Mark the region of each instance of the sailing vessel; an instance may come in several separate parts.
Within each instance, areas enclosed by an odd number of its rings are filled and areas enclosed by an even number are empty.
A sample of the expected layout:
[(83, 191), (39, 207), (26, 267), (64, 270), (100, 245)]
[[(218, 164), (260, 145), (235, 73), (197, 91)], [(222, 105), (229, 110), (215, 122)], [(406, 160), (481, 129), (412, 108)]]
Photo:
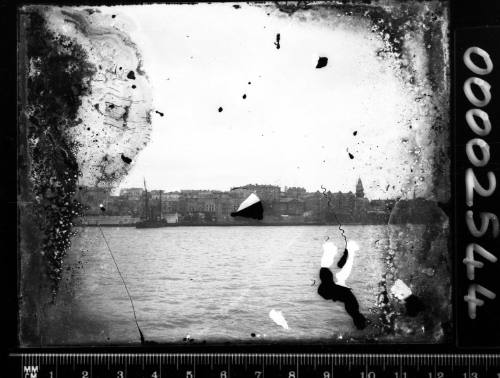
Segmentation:
[(146, 182), (144, 178), (145, 199), (144, 204), (144, 211), (140, 221), (135, 224), (135, 228), (155, 228), (164, 227), (168, 226), (167, 220), (163, 218), (162, 214), (162, 210), (161, 191), (159, 193), (159, 211), (157, 212), (150, 206), (149, 201), (149, 194), (147, 190)]

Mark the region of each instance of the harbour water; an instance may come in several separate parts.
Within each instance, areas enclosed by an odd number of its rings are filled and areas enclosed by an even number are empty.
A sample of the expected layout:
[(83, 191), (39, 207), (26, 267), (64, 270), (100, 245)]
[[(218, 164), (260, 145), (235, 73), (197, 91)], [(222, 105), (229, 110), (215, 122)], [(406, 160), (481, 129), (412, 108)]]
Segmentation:
[[(317, 293), (319, 269), (325, 235), (329, 236), (342, 252), (344, 243), (337, 226), (305, 226), (257, 227), (243, 226), (239, 227), (187, 227), (144, 229), (108, 227), (102, 229), (125, 280), (133, 300), (139, 324), (147, 340), (165, 343), (178, 343), (188, 336), (196, 342), (314, 340), (347, 335), (359, 336), (370, 331), (357, 331), (341, 303), (324, 300)], [(98, 227), (78, 228), (68, 257), (55, 313), (60, 314), (50, 344), (138, 343), (139, 339), (130, 301)], [(358, 299), (362, 313), (368, 315), (375, 306), (382, 272), (381, 251), (377, 249), (377, 241), (383, 237), (386, 226), (356, 226), (344, 226), (347, 238), (356, 241), (360, 246), (352, 273), (347, 282)], [(281, 311), (289, 326), (288, 330), (274, 323), (269, 316), (270, 309)]]

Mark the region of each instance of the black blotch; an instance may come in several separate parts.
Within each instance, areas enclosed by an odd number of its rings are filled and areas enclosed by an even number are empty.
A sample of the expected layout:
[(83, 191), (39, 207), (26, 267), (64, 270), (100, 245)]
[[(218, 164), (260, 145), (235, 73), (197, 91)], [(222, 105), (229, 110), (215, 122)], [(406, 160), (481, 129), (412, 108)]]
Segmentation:
[(452, 209), (450, 202), (442, 203), (444, 202), (438, 202), (437, 204), (445, 213), (448, 217), (451, 217)]
[(247, 94), (243, 94), (242, 98), (245, 99), (246, 99), (247, 96), (245, 95)]
[(240, 5), (236, 4), (232, 6), (236, 9), (239, 9), (240, 7)]
[(132, 161), (133, 160), (129, 158), (123, 154), (121, 154), (121, 157), (122, 161), (126, 163), (126, 164), (130, 164)]
[(109, 107), (111, 109), (115, 108), (114, 107), (114, 104), (110, 104)]
[(97, 110), (99, 110), (99, 104), (94, 104), (94, 108)]
[(256, 337), (256, 334), (255, 333), (251, 333), (251, 337)]
[(342, 257), (339, 260), (337, 264), (337, 267), (341, 269), (345, 264), (347, 260), (348, 256), (348, 252), (347, 248), (346, 248), (343, 253)]
[(119, 67), (119, 70), (122, 70), (122, 67)]
[(322, 68), (326, 66), (328, 62), (328, 58), (326, 57), (319, 57), (316, 67), (317, 69)]
[(157, 110), (155, 110), (155, 113), (159, 114), (162, 118), (164, 115), (164, 113)]
[(91, 130), (90, 127), (87, 127), (87, 130), (90, 131)]
[(105, 207), (101, 204), (99, 206), (101, 211), (104, 212), (106, 211)]
[(359, 311), (359, 306), (356, 298), (352, 291), (345, 287), (335, 284), (332, 271), (328, 268), (322, 267), (319, 272), (320, 283), (317, 290), (318, 294), (323, 298), (327, 300), (339, 301), (344, 303), (347, 312), (351, 317), (357, 329), (364, 329), (366, 326), (366, 318)]
[(276, 38), (276, 42), (274, 42), (275, 45), (277, 49), (280, 49), (280, 33), (277, 33)]
[(263, 202), (259, 201), (241, 210), (235, 212), (231, 212), (231, 217), (241, 217), (262, 220), (263, 218), (263, 208), (262, 203)]
[(127, 73), (127, 78), (133, 80), (135, 80), (135, 75), (134, 71), (129, 71), (128, 75)]
[(249, 80), (248, 85), (251, 85), (251, 82)]
[(349, 152), (348, 153), (350, 159), (354, 159), (354, 155)]
[(132, 85), (132, 89), (135, 89), (136, 87), (136, 85)]
[(220, 106), (218, 109), (218, 112), (222, 112), (223, 110), (222, 106), (221, 108)]
[(413, 317), (425, 309), (425, 306), (423, 302), (416, 296), (412, 294), (405, 300), (406, 314), (409, 316)]
[(113, 18), (115, 18), (117, 16), (113, 14), (112, 17)]
[(355, 137), (357, 135), (357, 131), (354, 131), (353, 134)]

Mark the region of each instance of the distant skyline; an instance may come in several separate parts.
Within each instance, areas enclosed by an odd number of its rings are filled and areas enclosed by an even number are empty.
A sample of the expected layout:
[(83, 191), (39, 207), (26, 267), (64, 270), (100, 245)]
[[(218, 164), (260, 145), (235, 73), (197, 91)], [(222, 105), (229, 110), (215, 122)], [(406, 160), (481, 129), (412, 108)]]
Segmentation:
[[(221, 189), (205, 188), (202, 189), (198, 188), (182, 188), (178, 190), (167, 190), (161, 187), (151, 187), (146, 182), (148, 191), (153, 190), (162, 190), (166, 192), (174, 192), (184, 190), (189, 190), (212, 191), (229, 191), (233, 189), (245, 189), (245, 186), (250, 185), (259, 185), (263, 186), (270, 185), (274, 184), (258, 183), (247, 183), (246, 185), (238, 186), (232, 186), (225, 189)], [(140, 186), (125, 186), (121, 185), (119, 189), (117, 187), (114, 192), (124, 189), (144, 189), (144, 185)], [(304, 186), (280, 186), (280, 191), (285, 191), (286, 189), (297, 188), (301, 188), (306, 189), (307, 192), (312, 192), (307, 190)], [(347, 191), (355, 192), (356, 182), (353, 186), (353, 189)], [(322, 192), (321, 188), (317, 191)], [(316, 190), (312, 191), (316, 193)], [(329, 190), (327, 187), (327, 191)]]
[[(147, 190), (149, 191), (162, 190), (167, 193), (168, 192), (179, 192), (184, 190), (205, 191), (217, 191), (228, 192), (234, 189), (244, 188), (249, 185), (256, 185), (265, 186), (273, 184), (259, 183), (248, 183), (241, 187), (237, 187), (233, 186), (229, 188), (223, 189), (214, 189), (210, 188), (206, 189), (192, 188), (182, 188), (179, 190), (166, 190), (160, 187), (151, 187), (147, 184)], [(284, 186), (279, 188), (284, 193), (287, 189), (298, 188), (306, 189), (306, 193), (312, 193), (317, 192), (323, 193), (323, 190), (320, 188), (319, 190), (311, 191), (308, 190), (302, 186)], [(122, 187), (114, 189), (113, 194), (118, 195), (120, 190), (129, 189), (144, 189), (144, 186), (131, 187), (127, 186), (127, 187), (122, 186)], [(348, 193), (350, 192), (354, 194), (356, 193), (356, 189), (357, 179), (356, 182), (353, 186), (353, 188), (344, 192), (340, 191), (340, 192), (344, 193)], [(331, 193), (338, 193), (339, 190), (330, 190)], [(379, 199), (385, 199), (385, 197), (380, 197)], [(330, 191), (326, 187), (326, 192)]]
[[(103, 12), (117, 14), (116, 23), (122, 22), (141, 51), (144, 69), (153, 88), (153, 108), (164, 115), (152, 113), (153, 129), (150, 142), (140, 153), (120, 187), (142, 187), (144, 177), (150, 187), (171, 191), (190, 188), (220, 190), (257, 182), (283, 187), (302, 186), (310, 192), (321, 191), (321, 184), (333, 192), (354, 191), (357, 178), (362, 176), (367, 198), (388, 198), (400, 196), (406, 184), (414, 179), (410, 171), (411, 151), (405, 141), (411, 140), (408, 124), (418, 125), (413, 94), (400, 77), (398, 63), (392, 57), (381, 59), (376, 54), (385, 44), (379, 33), (372, 33), (369, 21), (354, 22), (346, 16), (334, 17), (330, 23), (316, 19), (303, 20), (263, 8), (244, 4), (237, 10), (230, 4), (198, 4), (193, 6), (177, 5), (159, 5), (103, 7)], [(329, 57), (327, 67), (315, 68), (319, 56)], [(280, 49), (275, 44), (276, 34), (280, 32)]]

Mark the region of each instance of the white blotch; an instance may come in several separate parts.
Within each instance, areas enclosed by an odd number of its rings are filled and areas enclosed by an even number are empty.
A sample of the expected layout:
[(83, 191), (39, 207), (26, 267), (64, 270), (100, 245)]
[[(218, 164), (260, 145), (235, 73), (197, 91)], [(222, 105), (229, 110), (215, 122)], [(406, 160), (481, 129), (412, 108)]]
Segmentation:
[(393, 296), (401, 300), (404, 300), (409, 297), (412, 293), (411, 289), (400, 279), (397, 279), (394, 284), (391, 288), (390, 291)]
[(288, 324), (281, 312), (274, 309), (272, 309), (269, 313), (269, 317), (278, 325), (282, 326), (284, 329), (288, 330), (289, 328)]
[(255, 193), (251, 193), (248, 198), (243, 201), (238, 208), (237, 212), (238, 211), (240, 211), (251, 206), (260, 201), (260, 199)]
[(349, 252), (356, 252), (360, 250), (359, 246), (357, 242), (353, 240), (348, 240), (347, 244), (347, 248)]
[(334, 259), (338, 252), (338, 248), (330, 241), (328, 241), (323, 244), (323, 255), (321, 261), (321, 267), (325, 267), (326, 268), (330, 267), (333, 263)]

